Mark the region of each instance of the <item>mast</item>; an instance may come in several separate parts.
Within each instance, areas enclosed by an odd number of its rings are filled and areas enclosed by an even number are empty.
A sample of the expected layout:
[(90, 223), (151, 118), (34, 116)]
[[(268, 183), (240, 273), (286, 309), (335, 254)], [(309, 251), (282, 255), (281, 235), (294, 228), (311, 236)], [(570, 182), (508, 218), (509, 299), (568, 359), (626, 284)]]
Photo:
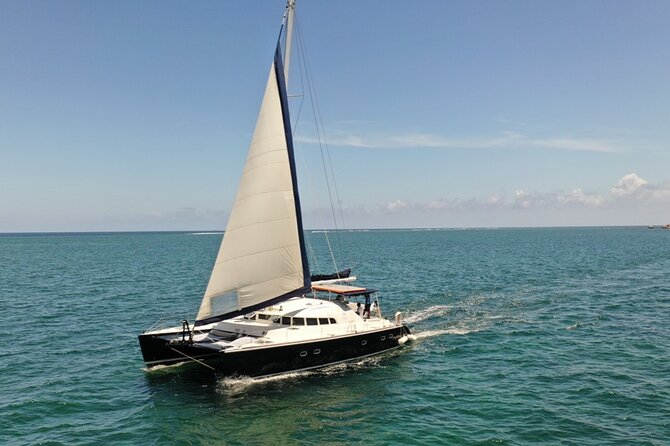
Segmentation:
[[(251, 312), (309, 292), (311, 288), (310, 272), (306, 251), (289, 114), (288, 100), (280, 40), (278, 40), (274, 57), (242, 176), (221, 245), (194, 326), (204, 325)], [(292, 23), (295, 0), (289, 0), (286, 17), (288, 24)], [(284, 58), (290, 58), (290, 40)]]
[(286, 8), (286, 24), (284, 60), (284, 78), (287, 89), (288, 89), (290, 64), (292, 41), (292, 38), (294, 22), (295, 8), (295, 4), (296, 0), (288, 0)]

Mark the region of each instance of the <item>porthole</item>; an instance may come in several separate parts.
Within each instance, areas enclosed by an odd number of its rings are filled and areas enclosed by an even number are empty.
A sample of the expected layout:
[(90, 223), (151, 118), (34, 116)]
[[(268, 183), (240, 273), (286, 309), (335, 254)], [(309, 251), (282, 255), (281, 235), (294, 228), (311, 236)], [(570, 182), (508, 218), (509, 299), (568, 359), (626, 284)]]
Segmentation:
[(301, 351), (300, 353), (300, 357), (306, 357), (308, 354), (308, 352), (306, 351)]
[(314, 355), (317, 355), (321, 353), (321, 350), (319, 349), (315, 349), (313, 352)]
[(382, 336), (381, 339), (381, 341), (385, 341), (386, 340), (386, 336)]
[(389, 334), (388, 336), (391, 341), (394, 337), (394, 335), (393, 334)]
[(362, 340), (361, 342), (361, 346), (363, 346), (367, 345), (367, 340)]

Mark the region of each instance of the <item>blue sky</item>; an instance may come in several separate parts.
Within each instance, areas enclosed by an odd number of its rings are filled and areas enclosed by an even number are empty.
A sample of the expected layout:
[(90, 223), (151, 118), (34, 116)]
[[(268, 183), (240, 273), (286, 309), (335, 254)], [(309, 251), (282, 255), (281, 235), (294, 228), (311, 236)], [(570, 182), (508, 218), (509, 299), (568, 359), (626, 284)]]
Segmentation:
[[(389, 227), (538, 226), (660, 224), (670, 220), (670, 1), (420, 1), (312, 1), (299, 2), (298, 13), (336, 175), (345, 227)], [(114, 1), (0, 1), (0, 232), (224, 229), (254, 125), (284, 8), (283, 1)], [(296, 133), (306, 227), (330, 226), (327, 197), (315, 198), (321, 190), (319, 154), (309, 119), (304, 119)], [(290, 91), (301, 91), (294, 76)]]

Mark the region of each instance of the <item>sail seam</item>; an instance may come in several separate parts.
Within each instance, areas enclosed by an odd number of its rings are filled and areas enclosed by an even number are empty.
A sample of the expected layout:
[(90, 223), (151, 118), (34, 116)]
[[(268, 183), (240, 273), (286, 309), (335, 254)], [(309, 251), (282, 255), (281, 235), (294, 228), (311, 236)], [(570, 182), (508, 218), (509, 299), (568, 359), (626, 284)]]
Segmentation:
[[(277, 149), (267, 150), (262, 153), (257, 154), (247, 158), (246, 161), (247, 162), (254, 160), (257, 158), (265, 156), (271, 153), (278, 152), (285, 152), (285, 148), (281, 148)], [(281, 160), (283, 161), (275, 161), (269, 162), (266, 164), (276, 164), (286, 160)]]
[[(238, 290), (242, 288), (243, 288), (243, 286), (239, 286), (239, 287), (229, 289), (222, 292), (220, 292), (216, 294), (209, 295), (207, 296), (211, 298), (215, 298), (221, 296), (222, 296), (231, 291)], [(275, 277), (265, 280), (261, 282), (255, 282), (254, 285), (259, 284), (261, 284), (274, 281), (275, 280), (285, 277), (285, 275), (280, 275)], [(297, 290), (295, 291), (302, 289), (302, 287), (294, 289)]]
[[(227, 228), (227, 232), (232, 232), (245, 228), (247, 228), (264, 224), (291, 220), (290, 216), (287, 218), (280, 218), (272, 220), (266, 220), (262, 222), (256, 222), (238, 226), (233, 228)], [(245, 200), (247, 199), (242, 199)]]
[[(236, 203), (249, 200), (258, 197), (265, 195), (278, 194), (284, 194), (292, 191), (289, 189), (283, 189), (281, 190), (277, 190), (271, 191), (252, 194), (246, 195), (248, 196), (239, 197), (235, 200), (235, 204)], [(283, 219), (276, 219), (279, 220), (283, 220), (286, 218), (281, 218)], [(273, 221), (275, 220), (271, 220), (269, 221)]]
[[(285, 245), (280, 246), (269, 249), (258, 251), (250, 253), (246, 253), (243, 255), (227, 258), (224, 260), (219, 261), (215, 261), (215, 265), (221, 264), (238, 259), (265, 253), (284, 249), (291, 247), (298, 246), (298, 244), (294, 243), (293, 244)], [(261, 282), (254, 282), (257, 283), (263, 283)]]
[[(269, 153), (276, 152), (281, 152), (285, 151), (281, 149), (277, 149), (275, 150), (267, 151), (263, 153), (247, 158), (247, 162), (266, 155)], [(260, 166), (255, 166), (250, 169), (253, 169), (260, 167), (264, 165), (280, 164), (284, 164), (284, 160), (280, 160), (282, 161), (275, 161), (267, 162), (267, 163)], [(243, 170), (245, 171), (250, 170), (248, 169)]]

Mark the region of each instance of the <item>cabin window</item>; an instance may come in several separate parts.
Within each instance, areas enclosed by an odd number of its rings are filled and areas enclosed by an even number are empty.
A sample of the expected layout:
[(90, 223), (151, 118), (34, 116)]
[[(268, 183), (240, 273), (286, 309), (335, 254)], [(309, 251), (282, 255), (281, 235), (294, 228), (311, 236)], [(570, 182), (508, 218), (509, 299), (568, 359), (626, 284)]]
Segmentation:
[(336, 324), (336, 320), (333, 318), (329, 318), (331, 324)]
[(281, 322), (281, 317), (279, 316), (272, 316), (272, 319), (271, 319), (273, 323), (278, 324)]
[(258, 319), (261, 320), (266, 320), (270, 319), (270, 315), (268, 314), (258, 314)]
[(319, 324), (321, 325), (325, 325), (329, 324), (329, 319), (327, 318), (319, 318)]
[(307, 325), (317, 325), (317, 319), (315, 318), (308, 318), (306, 319)]
[(304, 318), (298, 317), (293, 317), (293, 321), (292, 325), (301, 325), (299, 326), (305, 325), (305, 321)]
[(291, 325), (291, 318), (289, 317), (282, 317), (281, 320), (282, 325)]

